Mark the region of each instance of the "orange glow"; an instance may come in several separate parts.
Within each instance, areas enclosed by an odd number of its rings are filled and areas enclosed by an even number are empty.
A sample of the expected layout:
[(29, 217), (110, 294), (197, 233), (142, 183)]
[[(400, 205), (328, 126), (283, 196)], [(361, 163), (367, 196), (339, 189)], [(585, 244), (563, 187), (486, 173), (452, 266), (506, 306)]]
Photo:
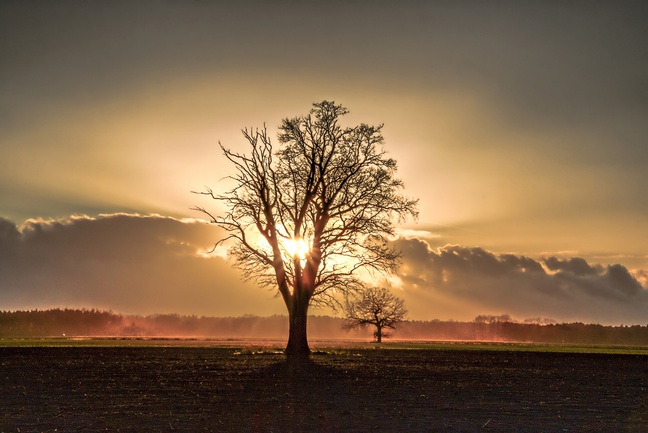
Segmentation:
[(308, 243), (304, 239), (300, 238), (292, 238), (294, 239), (289, 239), (283, 242), (283, 244), (290, 257), (297, 257), (304, 261), (310, 252), (310, 247)]

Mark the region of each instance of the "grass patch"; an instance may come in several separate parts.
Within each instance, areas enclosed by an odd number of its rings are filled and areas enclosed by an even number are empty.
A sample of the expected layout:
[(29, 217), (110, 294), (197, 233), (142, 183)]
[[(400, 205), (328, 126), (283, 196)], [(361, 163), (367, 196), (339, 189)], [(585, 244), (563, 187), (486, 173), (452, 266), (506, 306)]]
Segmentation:
[[(387, 350), (394, 349), (417, 350), (495, 351), (516, 351), (558, 353), (586, 353), (648, 355), (648, 346), (557, 344), (498, 342), (480, 342), (394, 341), (380, 344), (364, 342), (342, 340), (338, 342), (329, 340), (325, 342), (312, 342), (313, 354), (330, 353), (349, 350)], [(280, 353), (283, 349), (284, 341), (262, 341), (250, 339), (219, 339), (123, 337), (39, 337), (37, 338), (0, 338), (0, 347), (226, 347), (239, 348), (241, 352), (247, 354), (261, 352)]]
[(531, 343), (495, 342), (390, 342), (380, 345), (381, 348), (388, 349), (392, 348), (397, 349), (428, 350), (458, 350), (481, 351), (519, 351), (553, 353), (586, 353), (619, 354), (648, 355), (648, 346), (601, 345), (559, 344)]

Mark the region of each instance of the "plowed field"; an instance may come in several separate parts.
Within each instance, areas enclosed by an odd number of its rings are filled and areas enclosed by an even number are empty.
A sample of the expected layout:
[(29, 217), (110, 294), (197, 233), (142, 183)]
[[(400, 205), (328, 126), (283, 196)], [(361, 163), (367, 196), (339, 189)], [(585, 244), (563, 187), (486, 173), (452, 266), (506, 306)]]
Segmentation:
[(648, 356), (626, 355), (490, 351), (370, 349), (347, 348), (314, 354), (312, 362), (301, 366), (287, 365), (282, 354), (221, 347), (0, 347), (0, 432), (60, 431), (197, 432), (364, 432), (648, 432)]

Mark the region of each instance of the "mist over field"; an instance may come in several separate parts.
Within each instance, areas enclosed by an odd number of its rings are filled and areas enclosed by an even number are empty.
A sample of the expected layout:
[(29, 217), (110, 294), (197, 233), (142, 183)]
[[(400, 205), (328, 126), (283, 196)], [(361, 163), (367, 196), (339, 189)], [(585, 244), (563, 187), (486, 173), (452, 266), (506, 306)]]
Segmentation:
[[(281, 315), (262, 317), (254, 316), (230, 317), (208, 317), (169, 315), (131, 316), (96, 310), (54, 309), (33, 311), (0, 312), (0, 338), (73, 338), (77, 337), (207, 339), (256, 341), (263, 340), (285, 341), (288, 329), (288, 317)], [(530, 319), (520, 322), (507, 315), (498, 316), (482, 315), (469, 322), (445, 321), (405, 321), (397, 325), (395, 330), (387, 330), (387, 341), (415, 340), (422, 341), (466, 341), (555, 343), (633, 345), (648, 345), (648, 326), (606, 326), (578, 323), (556, 323), (548, 319)], [(349, 329), (344, 319), (334, 317), (313, 315), (309, 319), (308, 331), (312, 340), (357, 341), (372, 341), (375, 328), (370, 326), (365, 328)]]

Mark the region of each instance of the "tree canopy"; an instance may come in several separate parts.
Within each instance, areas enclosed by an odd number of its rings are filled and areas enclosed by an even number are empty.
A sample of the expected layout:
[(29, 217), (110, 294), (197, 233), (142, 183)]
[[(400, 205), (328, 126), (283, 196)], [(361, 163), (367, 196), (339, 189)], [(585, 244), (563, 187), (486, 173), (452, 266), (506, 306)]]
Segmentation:
[(229, 251), (246, 277), (254, 279), (264, 286), (276, 287), (287, 307), (291, 322), (287, 352), (308, 352), (305, 327), (308, 305), (322, 303), (335, 307), (340, 305), (339, 295), (361, 290), (360, 272), (392, 273), (398, 265), (399, 253), (389, 245), (389, 238), (394, 235), (394, 222), (417, 216), (417, 202), (402, 195), (403, 182), (395, 176), (397, 167), (396, 160), (388, 157), (383, 148), (382, 126), (358, 125), (345, 128), (339, 124), (340, 118), (349, 112), (346, 108), (333, 102), (324, 101), (315, 104), (308, 115), (284, 119), (279, 127), (278, 146), (274, 146), (266, 128), (242, 130), (250, 148), (249, 154), (238, 153), (221, 145), (224, 156), (234, 165), (235, 173), (229, 177), (235, 186), (222, 194), (209, 189), (202, 193), (220, 202), (226, 210), (221, 215), (214, 214), (201, 207), (197, 208), (228, 233), (219, 243), (231, 241)]
[(388, 328), (395, 329), (395, 325), (404, 320), (407, 312), (404, 306), (404, 301), (390, 293), (387, 288), (370, 287), (354, 299), (348, 300), (345, 305), (345, 309), (348, 321), (348, 327), (363, 327), (371, 325), (376, 327), (375, 337), (378, 343), (382, 342), (384, 334), (384, 328)]

